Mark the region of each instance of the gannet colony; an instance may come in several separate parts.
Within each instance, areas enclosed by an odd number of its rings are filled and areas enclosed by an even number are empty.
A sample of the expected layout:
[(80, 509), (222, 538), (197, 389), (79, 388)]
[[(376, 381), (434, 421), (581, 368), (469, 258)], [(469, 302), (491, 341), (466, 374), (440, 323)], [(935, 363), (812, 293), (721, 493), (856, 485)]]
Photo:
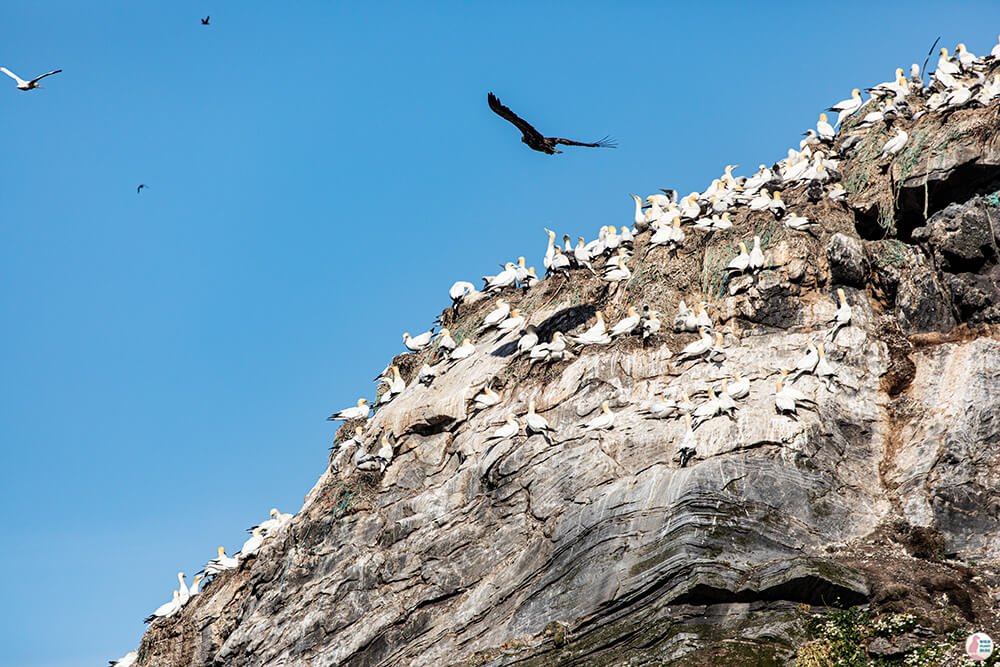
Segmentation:
[[(293, 665), (806, 664), (802, 647), (827, 651), (809, 619), (855, 605), (885, 613), (918, 610), (909, 648), (895, 635), (872, 635), (862, 649), (874, 659), (902, 660), (949, 631), (986, 630), (990, 597), (1000, 586), (995, 571), (968, 568), (1000, 557), (1000, 453), (998, 237), (1000, 44), (979, 58), (960, 43), (953, 54), (943, 48), (928, 78), (917, 64), (828, 108), (784, 158), (742, 177), (731, 164), (702, 192), (623, 195), (622, 220), (610, 221), (592, 238), (544, 229), (538, 233), (541, 274), (524, 257), (500, 259), (502, 271), (451, 286), (449, 306), (428, 330), (402, 334), (403, 349), (376, 378), (376, 389), (328, 418), (343, 423), (331, 450), (330, 465), (295, 516), (273, 510), (232, 557), (221, 548), (188, 587), (184, 575), (151, 616), (141, 646), (113, 665)], [(522, 130), (529, 147), (552, 154), (557, 144), (607, 147), (544, 137), (489, 94), (489, 107)]]

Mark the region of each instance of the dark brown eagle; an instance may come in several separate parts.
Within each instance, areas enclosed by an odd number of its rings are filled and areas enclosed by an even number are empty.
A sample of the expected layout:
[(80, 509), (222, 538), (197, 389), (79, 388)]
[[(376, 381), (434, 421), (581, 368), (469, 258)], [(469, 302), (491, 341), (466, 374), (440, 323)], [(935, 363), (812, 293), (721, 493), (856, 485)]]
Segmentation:
[(488, 95), (488, 103), (491, 110), (517, 127), (522, 133), (521, 141), (532, 149), (550, 155), (563, 152), (554, 148), (560, 144), (574, 146), (615, 148), (616, 144), (608, 136), (594, 143), (585, 143), (557, 137), (545, 137), (532, 126), (501, 103), (499, 99), (491, 92)]

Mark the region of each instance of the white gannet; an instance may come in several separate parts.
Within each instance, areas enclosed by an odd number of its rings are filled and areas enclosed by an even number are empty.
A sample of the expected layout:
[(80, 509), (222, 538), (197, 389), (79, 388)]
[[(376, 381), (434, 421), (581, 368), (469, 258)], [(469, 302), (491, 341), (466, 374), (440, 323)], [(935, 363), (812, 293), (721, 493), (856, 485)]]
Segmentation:
[(834, 382), (839, 381), (837, 374), (830, 363), (826, 359), (825, 355), (824, 344), (821, 342), (816, 345), (819, 359), (813, 373), (822, 381), (826, 384), (827, 389), (832, 393), (834, 390)]
[(545, 268), (547, 273), (551, 271), (551, 263), (555, 253), (555, 241), (556, 233), (546, 228), (545, 231), (548, 237), (547, 248), (543, 260), (543, 268)]
[(774, 400), (776, 409), (779, 414), (790, 414), (794, 419), (797, 414), (797, 403), (816, 403), (792, 387), (783, 387), (783, 383), (788, 373), (787, 369), (782, 369), (782, 377), (777, 380)]
[(741, 252), (727, 265), (726, 270), (731, 273), (743, 273), (748, 270), (750, 262), (750, 257), (746, 246), (744, 242), (740, 241), (738, 245)]
[(498, 299), (496, 307), (489, 313), (485, 317), (480, 327), (480, 331), (484, 331), (490, 328), (495, 327), (507, 318), (511, 311), (511, 306), (504, 299)]
[(380, 464), (381, 470), (384, 471), (391, 462), (394, 456), (393, 448), (386, 435), (381, 436), (381, 446), (376, 454), (376, 457)]
[(527, 270), (525, 257), (520, 256), (514, 269), (515, 273), (515, 279), (517, 283), (523, 286), (526, 282), (529, 274)]
[(817, 350), (811, 338), (807, 342), (807, 351), (798, 361), (794, 370), (795, 375), (790, 379), (793, 381), (804, 374), (813, 372), (819, 359)]
[[(247, 530), (248, 533), (259, 527), (265, 536), (271, 535), (272, 531), (276, 531), (280, 524), (279, 516), (280, 514), (277, 508), (270, 509), (270, 518)], [(356, 427), (354, 435), (339, 446), (346, 449), (346, 448), (352, 445), (360, 445), (363, 427)]]
[(715, 336), (715, 340), (709, 352), (708, 357), (709, 360), (715, 362), (720, 363), (725, 360), (727, 354), (723, 345), (723, 336), (722, 332), (716, 332)]
[(499, 403), (501, 399), (499, 395), (496, 392), (492, 391), (488, 385), (483, 387), (482, 392), (476, 395), (473, 400), (474, 407), (478, 410), (486, 409)]
[(754, 273), (761, 271), (765, 264), (765, 258), (761, 248), (761, 240), (759, 235), (755, 235), (753, 238), (753, 246), (749, 254), (749, 268)]
[(625, 317), (612, 327), (610, 334), (611, 338), (631, 334), (638, 326), (641, 319), (634, 306), (629, 306)]
[(571, 238), (569, 234), (564, 234), (563, 239), (564, 244), (563, 247), (563, 251), (566, 253), (572, 252), (573, 248), (571, 242)]
[(606, 332), (606, 327), (601, 310), (596, 312), (597, 319), (596, 323), (580, 335), (568, 337), (573, 344), (580, 345), (604, 345), (611, 342), (611, 338)]
[(835, 125), (840, 125), (844, 119), (856, 113), (862, 107), (862, 100), (859, 88), (852, 89), (851, 98), (841, 101), (826, 110), (838, 112), (838, 117)]
[(661, 322), (658, 316), (659, 315), (658, 311), (650, 310), (647, 316), (641, 320), (642, 338), (645, 339), (657, 333), (661, 327)]
[(694, 421), (694, 428), (714, 417), (719, 414), (720, 409), (720, 405), (711, 386), (707, 387), (708, 400), (696, 407), (692, 414)]
[(694, 318), (694, 311), (687, 306), (686, 302), (682, 299), (678, 305), (678, 310), (673, 322), (674, 331), (679, 332), (693, 330), (697, 328)]
[(831, 340), (835, 337), (836, 333), (842, 328), (850, 324), (852, 315), (852, 310), (846, 299), (846, 296), (842, 288), (838, 288), (837, 293), (840, 304), (831, 321), (834, 325), (831, 331), (830, 336)]
[(634, 201), (635, 206), (634, 223), (633, 223), (637, 231), (643, 231), (649, 227), (649, 220), (646, 219), (642, 209), (642, 201), (636, 194), (630, 194), (630, 196)]
[(475, 351), (475, 347), (470, 339), (466, 338), (462, 342), (457, 348), (450, 353), (449, 360), (454, 362), (471, 356)]
[(343, 421), (363, 418), (367, 419), (370, 409), (366, 399), (360, 398), (356, 406), (344, 409), (339, 411), (328, 418), (329, 421)]
[(517, 435), (519, 431), (520, 427), (514, 415), (509, 413), (506, 417), (503, 425), (493, 431), (488, 439), (508, 439)]
[(179, 600), (179, 591), (173, 591), (172, 600), (160, 606), (148, 617), (143, 621), (146, 623), (152, 623), (156, 619), (162, 617), (168, 617), (174, 615), (181, 607)]
[(423, 366), (421, 366), (419, 371), (417, 371), (417, 382), (427, 387), (431, 386), (431, 384), (437, 376), (437, 371), (429, 364), (425, 361)]
[(110, 667), (135, 667), (137, 660), (137, 652), (132, 651), (115, 661), (109, 661)]
[(782, 199), (782, 193), (779, 191), (775, 191), (772, 195), (770, 203), (768, 207), (771, 212), (778, 216), (784, 212), (786, 208), (784, 201)]
[(615, 414), (609, 410), (609, 401), (605, 400), (601, 406), (601, 413), (591, 420), (581, 425), (585, 431), (598, 430), (605, 430), (613, 428)]
[(738, 406), (728, 391), (728, 378), (723, 378), (721, 390), (717, 393), (717, 399), (719, 407), (719, 413), (727, 416), (733, 419), (733, 413), (737, 410)]
[(947, 48), (940, 48), (940, 56), (937, 63), (936, 71), (945, 73), (950, 76), (958, 76), (961, 72), (960, 67), (950, 59)]
[(631, 248), (634, 244), (634, 236), (631, 230), (627, 226), (622, 226), (620, 235), (619, 236), (621, 245), (627, 247)]
[(699, 301), (697, 305), (698, 307), (694, 322), (694, 326), (689, 330), (696, 331), (703, 326), (706, 330), (713, 328), (713, 323), (706, 309), (706, 303), (703, 301)]
[(524, 330), (520, 338), (517, 343), (517, 353), (521, 354), (529, 352), (539, 341), (539, 337), (535, 325), (529, 324)]
[(816, 224), (807, 217), (797, 215), (793, 215), (784, 219), (784, 225), (788, 228), (795, 231), (808, 231)]
[(526, 319), (521, 313), (520, 309), (515, 308), (510, 311), (509, 317), (497, 325), (497, 329), (501, 337), (505, 335), (509, 332), (518, 329), (524, 325), (526, 321)]
[(54, 70), (30, 80), (26, 81), (22, 79), (5, 67), (0, 67), (0, 72), (3, 72), (16, 81), (16, 86), (19, 90), (26, 91), (43, 88), (37, 82), (46, 77), (62, 72), (61, 69)]
[(539, 415), (535, 411), (535, 402), (533, 398), (529, 402), (528, 411), (525, 416), (526, 432), (530, 434), (535, 433), (540, 434), (548, 440), (548, 434), (554, 431), (545, 418)]
[(771, 201), (767, 188), (762, 188), (758, 194), (752, 199), (750, 201), (748, 205), (751, 211), (756, 211), (765, 210), (770, 207)]
[(712, 216), (712, 228), (719, 230), (726, 230), (733, 227), (733, 223), (729, 217), (729, 213), (725, 212), (719, 217)]
[(391, 366), (392, 376), (390, 379), (386, 379), (387, 391), (383, 393), (379, 399), (379, 403), (385, 403), (390, 401), (405, 390), (406, 383), (401, 376), (397, 365)]
[(182, 572), (178, 572), (177, 576), (179, 584), (178, 591), (178, 601), (181, 607), (186, 605), (190, 598), (190, 593), (185, 581), (185, 574)]
[(194, 576), (192, 584), (189, 588), (189, 599), (199, 594), (200, 592), (200, 582), (204, 579), (204, 575), (199, 573)]
[(880, 102), (876, 110), (871, 112), (867, 113), (857, 125), (858, 128), (867, 127), (883, 121), (886, 108), (885, 102)]
[(740, 373), (735, 373), (734, 376), (735, 381), (727, 386), (726, 393), (732, 398), (738, 400), (744, 398), (749, 395), (750, 389), (750, 384), (749, 380), (741, 377)]
[(587, 268), (593, 273), (595, 273), (590, 261), (594, 258), (586, 248), (585, 240), (582, 236), (578, 237), (577, 245), (573, 253), (573, 257), (577, 265)]
[(701, 338), (689, 344), (682, 349), (678, 356), (677, 363), (689, 359), (702, 357), (710, 351), (714, 342), (712, 337), (703, 326), (699, 331)]
[(429, 346), (433, 335), (433, 331), (428, 331), (421, 334), (416, 337), (412, 337), (408, 332), (404, 332), (403, 339), (405, 347), (411, 351), (416, 352), (420, 352)]
[(840, 185), (831, 186), (827, 193), (828, 198), (834, 201), (843, 201), (846, 197), (847, 193), (845, 188)]
[(625, 264), (624, 254), (620, 253), (613, 262), (609, 261), (604, 270), (603, 280), (610, 283), (617, 283), (631, 279), (631, 272)]
[(647, 410), (648, 415), (657, 419), (664, 419), (674, 416), (678, 411), (678, 407), (676, 401), (664, 394), (662, 400), (654, 401), (650, 404)]
[(959, 62), (960, 66), (964, 68), (970, 68), (977, 63), (977, 58), (974, 53), (969, 52), (965, 44), (960, 42), (956, 47), (955, 52), (955, 57)]
[(256, 556), (265, 539), (259, 526), (252, 532), (250, 537), (246, 540), (241, 548), (234, 556), (239, 560), (244, 560), (248, 558)]
[(556, 246), (550, 269), (550, 273), (562, 273), (563, 275), (568, 277), (568, 272), (571, 267), (572, 263), (568, 256), (557, 246)]
[(220, 546), (218, 549), (218, 556), (207, 563), (204, 569), (204, 573), (208, 576), (214, 576), (226, 570), (235, 568), (239, 564), (237, 559), (226, 555), (224, 547)]
[(692, 193), (681, 200), (680, 213), (681, 217), (689, 219), (695, 219), (699, 217), (701, 212), (701, 208), (697, 201), (697, 193)]
[(472, 295), (479, 293), (471, 282), (463, 281), (458, 281), (453, 284), (449, 290), (449, 295), (452, 300), (453, 308), (457, 311), (458, 305)]
[(366, 447), (363, 443), (359, 442), (353, 458), (353, 463), (358, 470), (369, 472), (377, 471), (380, 467), (375, 455), (368, 453)]
[(506, 287), (510, 287), (515, 284), (517, 276), (517, 265), (512, 262), (507, 262), (500, 273), (494, 276), (483, 276), (482, 279), (485, 283), (484, 290), (486, 293), (499, 291)]
[(541, 343), (533, 347), (529, 353), (529, 358), (532, 364), (541, 361), (545, 362), (567, 360), (573, 357), (567, 346), (567, 340), (563, 333), (556, 331), (550, 343)]
[(687, 391), (681, 391), (681, 400), (677, 406), (677, 411), (683, 414), (690, 415), (695, 409), (695, 405), (691, 402), (690, 397)]
[(449, 328), (442, 328), (438, 334), (437, 343), (438, 348), (442, 350), (447, 354), (456, 348), (457, 345), (451, 336)]
[(963, 84), (951, 90), (948, 95), (945, 101), (945, 104), (950, 107), (961, 107), (968, 103), (972, 98), (973, 94), (971, 88)]
[(527, 269), (527, 274), (523, 282), (523, 286), (525, 289), (529, 289), (537, 285), (540, 280), (537, 275), (534, 266), (532, 266)]
[(619, 249), (621, 244), (621, 240), (617, 233), (617, 229), (613, 226), (610, 225), (605, 227), (604, 243), (606, 252), (612, 252)]
[(816, 131), (821, 140), (828, 141), (832, 141), (835, 136), (835, 132), (832, 126), (828, 122), (828, 118), (825, 113), (821, 113), (816, 127)]

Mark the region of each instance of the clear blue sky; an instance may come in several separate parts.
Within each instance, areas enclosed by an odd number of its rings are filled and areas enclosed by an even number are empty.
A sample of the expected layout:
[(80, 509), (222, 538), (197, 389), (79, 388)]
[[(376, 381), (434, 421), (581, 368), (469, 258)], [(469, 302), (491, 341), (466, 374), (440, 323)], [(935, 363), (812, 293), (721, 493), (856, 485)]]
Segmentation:
[[(335, 426), (324, 417), (374, 392), (371, 379), (401, 347), (401, 332), (423, 332), (448, 301), (445, 290), (457, 279), (473, 280), (522, 253), (540, 269), (545, 227), (591, 238), (601, 224), (631, 222), (630, 192), (702, 189), (730, 162), (744, 175), (783, 156), (823, 108), (923, 57), (937, 35), (949, 49), (962, 40), (978, 55), (990, 51), (1000, 29), (1000, 3), (872, 3), (576, 3), (493, 3), (201, 2), (4, 0), (0, 5), (0, 63), (27, 78), (61, 67), (41, 91), (21, 92), (0, 77), (0, 116), (5, 144), (0, 162), (0, 497), (4, 510), (0, 567), (8, 578), (0, 612), (0, 651), (4, 665), (59, 666), (99, 664), (135, 648), (143, 630), (141, 619), (170, 596), (178, 569), (193, 575), (221, 543), (232, 551), (272, 506), (294, 512), (322, 470)], [(487, 110), (489, 89), (545, 133), (584, 140), (612, 134), (618, 150), (572, 149), (552, 158), (527, 150), (515, 129)]]

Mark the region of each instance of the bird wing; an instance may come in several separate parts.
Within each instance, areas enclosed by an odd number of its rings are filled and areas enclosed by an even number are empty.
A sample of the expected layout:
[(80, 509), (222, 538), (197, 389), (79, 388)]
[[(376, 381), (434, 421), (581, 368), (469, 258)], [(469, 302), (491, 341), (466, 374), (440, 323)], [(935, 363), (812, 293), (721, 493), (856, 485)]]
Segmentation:
[(559, 144), (575, 146), (592, 147), (602, 147), (615, 148), (617, 145), (613, 139), (609, 137), (605, 137), (598, 141), (590, 143), (583, 142), (579, 142), (563, 138), (553, 138), (555, 144)]
[(6, 74), (10, 77), (14, 79), (19, 85), (26, 83), (26, 82), (5, 67), (0, 67), (0, 71)]
[(526, 136), (532, 137), (541, 142), (544, 138), (534, 127), (511, 111), (508, 107), (504, 106), (491, 91), (488, 95), (488, 103), (491, 110), (514, 125)]
[(56, 70), (51, 71), (42, 75), (37, 77), (29, 82), (29, 83), (33, 84), (48, 76), (62, 72), (61, 68)]

